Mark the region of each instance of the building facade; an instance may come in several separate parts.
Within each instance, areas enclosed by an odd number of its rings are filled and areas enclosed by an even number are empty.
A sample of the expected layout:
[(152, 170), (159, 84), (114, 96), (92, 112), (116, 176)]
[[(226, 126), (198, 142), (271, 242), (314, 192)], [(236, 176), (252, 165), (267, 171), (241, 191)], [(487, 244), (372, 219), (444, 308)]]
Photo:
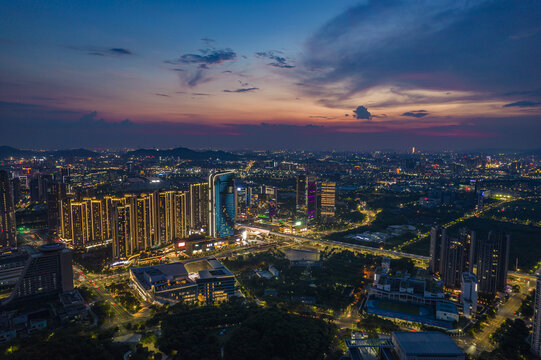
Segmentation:
[(541, 357), (541, 276), (538, 275), (536, 283), (536, 290), (534, 306), (533, 328), (532, 337), (531, 348), (533, 353), (540, 357)]
[(235, 174), (232, 172), (225, 172), (223, 173), (211, 174), (209, 178), (209, 236), (216, 238), (230, 236), (234, 235), (234, 228), (236, 219), (237, 207), (237, 201), (235, 181)]
[(0, 248), (7, 247), (14, 247), (17, 245), (16, 222), (12, 186), (8, 173), (5, 171), (0, 171)]
[(478, 245), (477, 268), (477, 277), (479, 284), (479, 292), (486, 301), (493, 299), (497, 292), (504, 292), (506, 289), (510, 241), (510, 236), (504, 233), (491, 231), (486, 239), (481, 240)]
[(315, 176), (307, 175), (300, 175), (297, 177), (296, 194), (296, 206), (298, 218), (302, 221), (306, 221), (306, 224), (311, 224), (316, 221), (317, 211), (317, 179)]
[(2, 306), (23, 301), (30, 301), (63, 293), (73, 291), (73, 281), (72, 258), (71, 252), (60, 243), (51, 243), (40, 246), (39, 249), (27, 248), (28, 257), (15, 286), (11, 294), (2, 301)]
[(321, 182), (321, 205), (320, 214), (323, 219), (330, 219), (334, 218), (335, 214), (336, 192), (336, 183), (332, 182)]
[(166, 304), (182, 302), (192, 303), (197, 302), (213, 303), (225, 301), (234, 295), (234, 286), (235, 280), (233, 274), (214, 257), (206, 257), (161, 265), (137, 268), (130, 268), (130, 279), (138, 294), (146, 301), (158, 304)]
[(471, 318), (472, 314), (477, 312), (478, 285), (477, 278), (473, 273), (464, 272), (462, 273), (461, 296), (461, 301), (463, 305), (463, 315), (466, 317)]

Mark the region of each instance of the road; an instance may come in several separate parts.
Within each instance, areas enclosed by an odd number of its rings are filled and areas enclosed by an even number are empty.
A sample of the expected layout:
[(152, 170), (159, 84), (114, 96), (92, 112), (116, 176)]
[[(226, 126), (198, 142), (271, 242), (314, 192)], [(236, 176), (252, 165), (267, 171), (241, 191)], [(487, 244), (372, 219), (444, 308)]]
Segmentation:
[(108, 279), (112, 280), (115, 278), (120, 278), (127, 276), (123, 274), (109, 276), (86, 273), (74, 264), (73, 269), (76, 276), (76, 280), (83, 284), (92, 288), (99, 298), (110, 304), (113, 314), (111, 321), (108, 325), (110, 327), (125, 324), (133, 320), (133, 315), (123, 307), (117, 303), (112, 295), (105, 287), (105, 280)]
[[(506, 204), (520, 200), (533, 199), (538, 197), (532, 196), (530, 197), (521, 197), (504, 200), (491, 204), (485, 206), (481, 209), (468, 213), (441, 226), (443, 228), (448, 228), (453, 226), (463, 221), (473, 217), (477, 217), (483, 213)], [(407, 241), (393, 248), (393, 250), (400, 250), (407, 246), (417, 242), (431, 235), (429, 231), (413, 239)]]
[[(500, 306), (494, 318), (487, 320), (487, 324), (474, 337), (471, 341), (467, 341), (472, 345), (466, 347), (465, 349), (468, 354), (478, 354), (484, 351), (490, 351), (494, 350), (494, 346), (490, 341), (490, 335), (500, 327), (505, 320), (516, 318), (516, 313), (519, 309), (523, 301), (528, 294), (530, 287), (535, 287), (535, 281), (531, 275), (510, 272), (510, 274), (519, 279), (518, 280), (509, 278), (508, 283), (510, 285), (518, 284), (520, 287), (520, 293), (513, 293), (505, 303)], [(526, 283), (522, 282), (526, 279), (533, 279)]]

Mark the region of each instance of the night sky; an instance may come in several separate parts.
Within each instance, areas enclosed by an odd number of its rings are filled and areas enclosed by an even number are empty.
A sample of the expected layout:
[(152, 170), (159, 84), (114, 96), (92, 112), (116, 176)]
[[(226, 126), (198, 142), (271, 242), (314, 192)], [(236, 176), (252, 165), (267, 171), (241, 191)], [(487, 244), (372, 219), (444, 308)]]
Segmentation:
[(363, 150), (384, 149), (404, 150), (413, 146), (426, 150), (525, 149), (541, 148), (541, 1), (526, 0), (508, 1), (456, 0), (396, 1), (388, 0), (366, 1), (77, 1), (2, 1), (0, 7), (0, 145), (28, 148), (119, 148), (184, 146), (194, 148), (251, 149)]

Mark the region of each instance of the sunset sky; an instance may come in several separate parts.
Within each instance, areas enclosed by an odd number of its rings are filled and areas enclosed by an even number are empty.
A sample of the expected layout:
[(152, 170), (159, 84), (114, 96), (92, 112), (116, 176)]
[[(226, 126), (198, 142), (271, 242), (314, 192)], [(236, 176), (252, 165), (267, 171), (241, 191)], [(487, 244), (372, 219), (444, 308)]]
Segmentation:
[(3, 1), (0, 6), (0, 144), (24, 148), (105, 148), (186, 146), (191, 148), (344, 150), (405, 149), (414, 146), (426, 150), (521, 149), (541, 148), (541, 2), (532, 0), (510, 1), (457, 0), (395, 1), (106, 1)]

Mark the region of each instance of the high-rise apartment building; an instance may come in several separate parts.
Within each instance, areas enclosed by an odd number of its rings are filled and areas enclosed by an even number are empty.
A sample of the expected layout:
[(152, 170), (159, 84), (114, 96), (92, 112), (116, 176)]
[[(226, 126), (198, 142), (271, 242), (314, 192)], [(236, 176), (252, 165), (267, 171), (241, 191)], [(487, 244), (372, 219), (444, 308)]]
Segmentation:
[[(175, 207), (174, 212), (175, 234), (175, 240), (185, 238), (188, 234), (187, 227), (188, 229), (187, 208), (187, 194), (184, 192), (178, 192), (173, 196), (175, 196), (174, 205)], [(208, 218), (208, 191), (207, 194), (207, 202), (205, 205), (205, 209), (207, 220)]]
[(321, 217), (325, 219), (332, 218), (335, 216), (335, 212), (336, 182), (321, 182), (321, 208), (320, 213)]
[(61, 205), (62, 201), (66, 198), (66, 184), (57, 182), (50, 184), (47, 190), (47, 195), (48, 221), (48, 226), (51, 231), (59, 231), (61, 224)]
[(235, 183), (235, 174), (232, 172), (226, 172), (222, 173), (210, 174), (209, 179), (209, 236), (216, 237), (222, 237), (234, 235), (234, 227), (236, 219), (237, 205), (237, 199)]
[(463, 305), (463, 315), (466, 317), (471, 317), (473, 313), (477, 312), (478, 285), (477, 278), (473, 273), (466, 272), (462, 273), (461, 296), (461, 301)]
[(532, 352), (541, 358), (541, 276), (538, 275), (536, 283), (536, 292), (534, 302), (534, 307), (533, 328), (531, 345)]
[(130, 237), (131, 231), (130, 205), (123, 204), (125, 205), (118, 205), (113, 207), (113, 236), (112, 247), (113, 259), (119, 259), (128, 257), (131, 253), (131, 239)]
[(475, 232), (470, 232), (465, 229), (461, 229), (459, 233), (458, 237), (443, 236), (441, 239), (442, 242), (440, 254), (440, 267), (439, 272), (445, 288), (450, 289), (460, 289), (463, 272), (472, 272), (473, 270), (475, 243)]
[(209, 184), (207, 183), (191, 184), (189, 194), (190, 200), (189, 204), (190, 204), (189, 212), (190, 220), (190, 226), (191, 230), (201, 231), (202, 228), (204, 233), (208, 227), (208, 222), (209, 212), (208, 208), (209, 196)]
[(317, 180), (315, 176), (307, 175), (298, 175), (297, 180), (296, 192), (297, 210), (298, 216), (308, 224), (315, 222), (317, 213)]
[(510, 236), (502, 232), (497, 232), (491, 231), (486, 239), (482, 239), (478, 240), (477, 269), (477, 277), (479, 284), (479, 293), (487, 300), (493, 299), (497, 292), (504, 292), (506, 287), (510, 241)]
[(446, 229), (439, 227), (434, 227), (431, 229), (430, 246), (430, 271), (434, 273), (439, 274), (440, 269), (441, 257), (441, 249), (443, 240), (446, 236)]
[(16, 224), (14, 202), (13, 198), (12, 185), (8, 173), (5, 171), (0, 171), (0, 248), (5, 247), (15, 247), (17, 244)]

